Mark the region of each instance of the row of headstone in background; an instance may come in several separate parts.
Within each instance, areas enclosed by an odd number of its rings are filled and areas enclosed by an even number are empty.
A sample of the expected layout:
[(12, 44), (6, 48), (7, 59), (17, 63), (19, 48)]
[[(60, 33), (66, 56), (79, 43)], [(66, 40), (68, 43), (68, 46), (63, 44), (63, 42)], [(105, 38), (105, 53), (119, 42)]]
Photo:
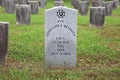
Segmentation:
[[(94, 7), (90, 7), (90, 26), (97, 26), (101, 27), (104, 26), (105, 17), (106, 13), (106, 9), (108, 11), (110, 10), (105, 8), (107, 8), (111, 5), (107, 6), (106, 7), (105, 2), (103, 7), (101, 6), (101, 8), (100, 5), (102, 5), (104, 3), (102, 2), (103, 0), (92, 0), (92, 2), (95, 2), (91, 5)], [(90, 4), (90, 0), (83, 0), (85, 1), (79, 0), (72, 0), (71, 3), (73, 6), (73, 7), (77, 9), (81, 15), (87, 15), (88, 13), (89, 8)], [(99, 1), (99, 2), (101, 4), (99, 5), (95, 3), (98, 2)], [(97, 5), (97, 7), (95, 6)]]
[(27, 1), (22, 1), (21, 4), (15, 4), (17, 3), (16, 0), (6, 0), (5, 5), (5, 11), (8, 13), (14, 13), (16, 8), (16, 24), (21, 25), (30, 25), (31, 19), (31, 14), (38, 14), (39, 10), (39, 3), (40, 2), (36, 1), (29, 0), (27, 4), (22, 4), (26, 2)]
[(5, 6), (6, 1), (8, 2), (9, 1), (13, 1), (11, 2), (15, 1), (17, 5), (18, 4), (28, 4), (29, 1), (38, 1), (39, 5), (40, 8), (44, 8), (47, 3), (47, 0), (4, 0), (0, 0), (0, 6), (6, 7)]
[[(17, 2), (15, 1), (17, 0), (6, 0), (5, 5), (5, 12), (8, 13), (14, 13), (15, 11), (15, 6)], [(38, 1), (28, 1), (28, 5), (29, 3), (31, 7), (31, 13), (34, 14), (38, 14), (39, 10), (39, 5)], [(26, 4), (21, 4), (24, 5)], [(20, 3), (19, 5), (21, 5)], [(18, 5), (18, 4), (17, 3), (17, 5)]]
[(92, 6), (93, 6), (95, 7), (90, 7), (90, 26), (104, 26), (105, 18), (105, 16), (111, 16), (112, 14), (112, 10), (117, 8), (119, 3), (119, 1), (117, 0), (110, 1), (98, 0), (92, 0)]
[[(100, 0), (94, 0), (90, 1), (92, 2), (92, 7), (99, 7), (99, 6), (107, 8), (106, 9), (106, 15), (108, 16), (112, 15), (112, 9), (116, 9), (119, 5), (119, 0), (108, 1)], [(81, 0), (83, 1), (79, 0), (72, 0), (71, 3), (75, 9), (79, 9), (78, 10), (81, 15), (87, 15), (88, 13), (89, 8), (90, 0), (83, 0), (85, 1)]]
[(103, 3), (107, 2), (111, 2), (113, 7), (113, 9), (115, 9), (119, 7), (119, 0), (113, 0), (109, 1), (99, 0), (92, 0), (92, 7), (96, 7), (103, 6)]
[(9, 23), (7, 22), (0, 22), (0, 66), (4, 66), (6, 63), (7, 58), (8, 46), (8, 29)]
[(92, 7), (104, 6), (103, 5), (103, 3), (106, 2), (112, 2), (113, 4), (113, 9), (115, 9), (119, 7), (119, 0), (113, 0), (109, 1), (101, 0), (92, 0)]
[(101, 7), (99, 6), (104, 7), (105, 7), (105, 12), (106, 16), (111, 16), (112, 14), (113, 9), (116, 9), (117, 8), (119, 4), (119, 0), (113, 0), (109, 1), (99, 0), (92, 0), (92, 6), (95, 7)]

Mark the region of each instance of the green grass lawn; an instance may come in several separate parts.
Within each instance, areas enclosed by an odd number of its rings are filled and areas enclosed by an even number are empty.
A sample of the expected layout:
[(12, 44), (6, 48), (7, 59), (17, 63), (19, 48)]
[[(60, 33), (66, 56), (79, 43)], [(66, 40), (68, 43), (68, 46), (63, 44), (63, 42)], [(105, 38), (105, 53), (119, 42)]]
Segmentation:
[[(49, 8), (53, 8), (53, 4), (52, 0), (49, 0), (48, 4), (47, 5), (44, 9), (40, 9), (39, 14), (37, 15), (32, 15), (31, 18), (31, 25), (29, 26), (20, 26), (16, 25), (16, 19), (15, 14), (8, 14), (4, 12), (4, 8), (0, 7), (0, 21), (3, 21), (10, 22), (9, 31), (9, 43), (8, 56), (7, 65), (4, 67), (0, 67), (0, 80), (119, 80), (120, 78), (120, 8), (117, 9), (113, 11), (113, 16), (108, 17), (108, 15), (105, 20), (105, 24), (104, 28), (98, 29), (100, 28), (93, 28), (89, 27), (89, 15), (87, 16), (80, 16), (78, 13), (78, 26), (77, 47), (77, 67), (74, 69), (45, 69), (44, 63), (45, 59), (45, 51), (44, 46), (45, 48), (44, 41), (44, 11)], [(70, 4), (69, 0), (65, 0), (65, 5), (69, 7), (73, 8)]]

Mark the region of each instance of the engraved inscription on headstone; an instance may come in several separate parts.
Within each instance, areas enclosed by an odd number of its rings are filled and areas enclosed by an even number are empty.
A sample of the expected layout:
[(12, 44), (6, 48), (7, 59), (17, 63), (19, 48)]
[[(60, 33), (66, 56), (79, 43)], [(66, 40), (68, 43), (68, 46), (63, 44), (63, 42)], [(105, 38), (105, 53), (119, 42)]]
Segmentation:
[(61, 68), (59, 67), (68, 68), (75, 68), (76, 66), (76, 49), (77, 43), (76, 39), (77, 35), (77, 12), (76, 10), (61, 6), (57, 7), (55, 7), (51, 9), (46, 10), (45, 15), (45, 27), (46, 25), (45, 32), (45, 54), (46, 52), (45, 56), (46, 60), (45, 63), (47, 68)]

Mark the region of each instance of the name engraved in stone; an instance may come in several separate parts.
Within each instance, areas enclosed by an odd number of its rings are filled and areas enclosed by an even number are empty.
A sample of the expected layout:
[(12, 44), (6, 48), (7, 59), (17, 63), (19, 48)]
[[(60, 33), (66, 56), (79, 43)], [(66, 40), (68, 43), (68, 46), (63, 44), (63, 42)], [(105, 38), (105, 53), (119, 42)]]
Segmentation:
[(72, 33), (73, 36), (76, 36), (76, 34), (73, 30), (72, 28), (71, 28), (67, 25), (60, 24), (56, 24), (56, 25), (53, 26), (55, 27), (52, 27), (47, 31), (46, 36), (49, 37), (50, 33), (54, 30), (58, 28), (64, 28), (68, 30)]

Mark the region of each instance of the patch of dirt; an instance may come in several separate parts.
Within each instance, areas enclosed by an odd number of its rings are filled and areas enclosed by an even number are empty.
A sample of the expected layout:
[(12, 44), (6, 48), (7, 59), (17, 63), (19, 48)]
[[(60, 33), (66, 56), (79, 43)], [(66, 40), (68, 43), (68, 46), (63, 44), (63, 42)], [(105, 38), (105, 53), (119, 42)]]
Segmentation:
[(102, 55), (93, 56), (89, 55), (90, 56), (86, 56), (78, 58), (78, 62), (77, 63), (79, 68), (80, 66), (81, 70), (98, 70), (112, 68), (119, 68), (120, 66), (120, 62), (118, 61), (113, 60), (115, 61), (112, 60), (114, 59), (110, 59), (110, 56)]
[(7, 64), (5, 66), (6, 68), (15, 69), (20, 69), (24, 66), (23, 65), (22, 63), (17, 61), (17, 60), (9, 58), (7, 60)]
[(112, 16), (117, 17), (119, 17), (120, 15), (120, 14), (115, 14)]
[(36, 62), (32, 60), (23, 61), (22, 63), (22, 61), (18, 61), (14, 59), (10, 58), (9, 59), (8, 57), (7, 62), (5, 66), (1, 66), (0, 69), (4, 70), (2, 69), (7, 70), (15, 69), (20, 70), (27, 70), (31, 72), (37, 71), (43, 69), (44, 69), (44, 61), (41, 61), (37, 62), (39, 61)]
[(109, 48), (113, 50), (120, 51), (120, 44), (116, 42), (112, 42), (107, 44), (106, 44)]
[(120, 36), (120, 28), (119, 27), (111, 28), (112, 27), (105, 29), (102, 31), (100, 33), (101, 36), (107, 38), (117, 38), (115, 37), (119, 38)]

